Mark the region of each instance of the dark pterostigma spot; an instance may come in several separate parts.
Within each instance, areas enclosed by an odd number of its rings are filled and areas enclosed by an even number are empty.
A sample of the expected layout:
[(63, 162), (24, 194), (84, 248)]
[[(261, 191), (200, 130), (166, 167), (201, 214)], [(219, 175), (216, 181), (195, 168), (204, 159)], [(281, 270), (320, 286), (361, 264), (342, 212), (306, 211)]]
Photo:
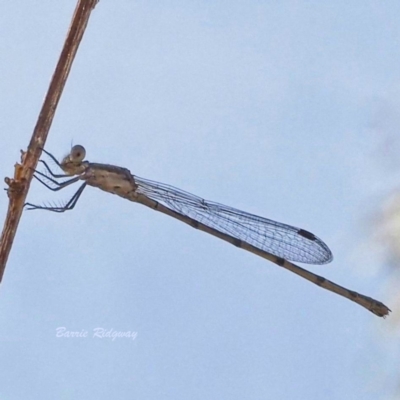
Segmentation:
[(298, 234), (310, 240), (315, 241), (316, 239), (315, 235), (310, 232), (303, 229), (299, 229), (298, 232)]
[(323, 284), (326, 280), (324, 277), (318, 276), (317, 279), (317, 283), (319, 284)]
[(199, 227), (199, 222), (195, 220), (191, 220), (190, 225), (195, 228), (198, 229)]
[(241, 248), (242, 246), (242, 241), (239, 239), (234, 239), (233, 244), (234, 245), (237, 247)]
[(280, 257), (277, 257), (276, 260), (277, 265), (282, 266), (284, 265), (285, 261), (286, 260)]

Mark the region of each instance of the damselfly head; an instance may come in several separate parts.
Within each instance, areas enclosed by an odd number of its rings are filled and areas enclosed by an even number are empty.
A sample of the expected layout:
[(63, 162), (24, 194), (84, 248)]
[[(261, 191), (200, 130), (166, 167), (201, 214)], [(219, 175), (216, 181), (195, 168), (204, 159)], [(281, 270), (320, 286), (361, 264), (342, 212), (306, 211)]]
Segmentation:
[(86, 151), (84, 147), (80, 145), (76, 145), (72, 147), (69, 157), (70, 161), (74, 163), (79, 163), (83, 161), (85, 157), (86, 153)]
[(82, 163), (85, 157), (86, 153), (86, 151), (84, 147), (80, 145), (76, 145), (71, 148), (71, 149), (70, 153), (68, 155), (64, 157), (61, 163), (62, 169), (66, 172), (71, 174), (71, 175), (75, 174), (79, 172), (78, 170)]

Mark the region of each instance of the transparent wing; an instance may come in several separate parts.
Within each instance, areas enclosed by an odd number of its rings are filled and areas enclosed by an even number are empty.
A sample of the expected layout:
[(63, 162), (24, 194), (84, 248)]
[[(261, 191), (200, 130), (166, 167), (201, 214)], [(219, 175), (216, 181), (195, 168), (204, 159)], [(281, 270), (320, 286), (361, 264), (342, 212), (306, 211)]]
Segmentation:
[(138, 185), (137, 191), (153, 200), (157, 201), (177, 212), (210, 227), (248, 243), (262, 250), (273, 254), (286, 260), (311, 264), (322, 264), (330, 262), (333, 258), (330, 249), (323, 241), (308, 231), (251, 214), (217, 203), (208, 201), (172, 186), (141, 178), (135, 176), (135, 181)]

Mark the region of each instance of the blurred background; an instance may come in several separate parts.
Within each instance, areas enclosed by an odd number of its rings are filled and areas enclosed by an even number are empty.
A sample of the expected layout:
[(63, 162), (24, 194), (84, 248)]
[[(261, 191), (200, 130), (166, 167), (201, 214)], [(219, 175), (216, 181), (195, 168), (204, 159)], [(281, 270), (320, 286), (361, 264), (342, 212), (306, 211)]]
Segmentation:
[[(57, 111), (46, 146), (60, 160), (75, 143), (85, 145), (88, 160), (125, 166), (135, 175), (167, 183), (208, 199), (312, 231), (324, 240), (335, 254), (331, 265), (305, 267), (337, 283), (386, 303), (393, 311), (389, 318), (381, 319), (348, 300), (321, 289), (260, 258), (146, 208), (92, 188), (87, 188), (73, 211), (62, 214), (32, 211), (23, 214), (0, 290), (0, 394), (3, 399), (106, 399), (110, 398), (171, 399), (252, 399), (269, 398), (292, 399), (399, 399), (399, 258), (400, 254), (399, 127), (400, 4), (394, 1), (316, 2), (175, 1), (159, 2), (101, 0), (94, 10)], [(11, 176), (21, 148), (26, 150), (71, 19), (76, 2), (42, 0), (38, 6), (33, 2), (4, 2), (0, 4), (0, 98), (2, 139), (0, 169), (2, 176)], [(34, 181), (27, 199), (36, 204), (67, 201), (78, 187), (53, 193)], [(97, 328), (112, 334), (135, 331), (135, 337), (100, 337), (93, 334)], [(4, 220), (8, 202), (5, 191), (0, 198), (0, 214)], [(60, 327), (71, 336), (79, 333), (79, 338), (56, 335)]]

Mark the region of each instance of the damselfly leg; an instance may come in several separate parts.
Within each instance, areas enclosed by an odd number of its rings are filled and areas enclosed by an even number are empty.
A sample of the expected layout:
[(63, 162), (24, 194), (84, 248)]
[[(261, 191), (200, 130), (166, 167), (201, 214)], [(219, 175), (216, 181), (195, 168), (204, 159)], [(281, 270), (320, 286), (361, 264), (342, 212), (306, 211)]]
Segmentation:
[[(36, 170), (33, 176), (37, 180), (43, 185), (47, 188), (52, 191), (57, 191), (61, 190), (70, 185), (79, 181), (81, 177), (77, 176), (71, 178), (70, 174), (55, 174), (44, 160), (39, 160), (45, 167), (47, 171), (52, 177), (46, 174)], [(65, 205), (61, 206), (43, 206), (37, 205), (30, 203), (25, 203), (25, 206), (28, 206), (27, 210), (41, 209), (56, 212), (64, 212), (73, 209), (83, 191), (86, 186), (86, 182), (84, 182), (77, 191)], [(43, 149), (42, 149), (56, 164), (56, 165), (62, 169), (62, 166), (52, 154)], [(70, 178), (66, 181), (60, 182), (53, 178)], [(56, 187), (53, 187), (38, 176), (44, 177), (48, 181), (52, 183)]]

